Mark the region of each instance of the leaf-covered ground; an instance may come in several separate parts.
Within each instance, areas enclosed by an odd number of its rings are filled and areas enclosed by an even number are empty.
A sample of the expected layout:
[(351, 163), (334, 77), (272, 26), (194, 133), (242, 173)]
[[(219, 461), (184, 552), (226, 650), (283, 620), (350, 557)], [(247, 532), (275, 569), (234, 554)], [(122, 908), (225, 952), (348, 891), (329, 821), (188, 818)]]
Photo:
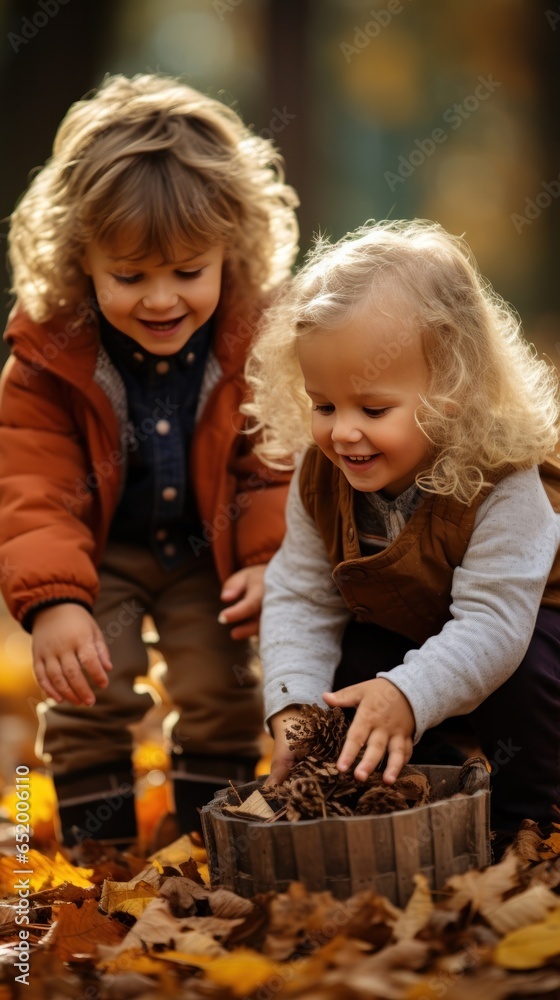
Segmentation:
[(92, 841), (86, 841), (70, 856), (55, 849), (30, 850), (24, 864), (7, 848), (0, 859), (0, 1000), (24, 997), (28, 1000), (150, 1000), (173, 997), (183, 1000), (250, 998), (254, 1000), (358, 1000), (375, 997), (390, 1000), (503, 1000), (521, 997), (560, 997), (560, 828), (544, 843), (536, 826), (527, 823), (514, 846), (499, 865), (453, 877), (435, 901), (423, 877), (417, 875), (415, 892), (403, 911), (372, 891), (363, 892), (342, 903), (327, 893), (312, 893), (295, 882), (286, 893), (261, 895), (247, 901), (224, 889), (209, 890), (203, 848), (186, 836), (148, 858), (102, 850)]

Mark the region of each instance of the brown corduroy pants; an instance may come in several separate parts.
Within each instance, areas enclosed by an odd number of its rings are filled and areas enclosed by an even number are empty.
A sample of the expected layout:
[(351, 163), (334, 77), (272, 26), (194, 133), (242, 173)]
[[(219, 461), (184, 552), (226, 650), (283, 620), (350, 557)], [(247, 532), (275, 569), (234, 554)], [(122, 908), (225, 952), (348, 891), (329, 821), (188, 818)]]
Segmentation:
[(164, 684), (179, 714), (171, 737), (188, 755), (258, 757), (263, 715), (259, 679), (250, 668), (248, 643), (231, 640), (228, 627), (216, 622), (223, 605), (219, 598), (220, 586), (210, 554), (191, 555), (187, 564), (172, 572), (163, 571), (150, 551), (121, 543), (110, 543), (100, 570), (100, 590), (93, 614), (104, 634), (113, 665), (107, 689), (95, 689), (96, 701), (93, 707), (74, 706), (69, 703), (48, 707), (41, 720), (42, 753), (56, 777), (104, 762), (128, 757), (132, 747), (130, 725), (139, 722), (153, 702), (149, 694), (134, 691), (135, 678), (146, 674), (148, 666), (147, 648), (140, 634), (144, 615), (151, 614), (160, 637), (157, 647), (168, 664)]

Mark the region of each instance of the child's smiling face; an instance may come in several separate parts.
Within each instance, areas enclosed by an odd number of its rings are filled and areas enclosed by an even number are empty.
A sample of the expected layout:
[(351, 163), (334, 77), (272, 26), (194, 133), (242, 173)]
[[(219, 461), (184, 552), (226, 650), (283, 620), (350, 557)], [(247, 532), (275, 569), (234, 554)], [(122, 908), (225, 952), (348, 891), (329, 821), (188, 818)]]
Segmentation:
[(313, 402), (312, 431), (314, 439), (323, 452), (344, 474), (353, 488), (363, 492), (384, 491), (387, 496), (396, 497), (414, 483), (416, 474), (430, 467), (429, 442), (416, 423), (414, 414), (428, 388), (429, 373), (422, 349), (420, 334), (397, 317), (398, 311), (391, 315), (390, 302), (387, 309), (375, 308), (334, 329), (313, 331), (297, 339), (297, 350), (307, 392)]
[(178, 352), (196, 331), (211, 317), (217, 306), (220, 296), (224, 247), (214, 245), (203, 252), (178, 247), (172, 262), (162, 261), (160, 254), (152, 254), (140, 260), (127, 256), (126, 249), (108, 247), (95, 242), (87, 247), (84, 257), (84, 271), (91, 276), (101, 311), (111, 325), (137, 342), (142, 347), (155, 355), (169, 355)]

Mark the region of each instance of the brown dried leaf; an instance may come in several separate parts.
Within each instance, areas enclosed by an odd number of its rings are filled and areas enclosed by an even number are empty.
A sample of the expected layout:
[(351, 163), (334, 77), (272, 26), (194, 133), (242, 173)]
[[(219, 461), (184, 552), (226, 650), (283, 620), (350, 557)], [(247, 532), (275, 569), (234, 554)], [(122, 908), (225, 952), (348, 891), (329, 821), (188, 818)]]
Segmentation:
[(93, 900), (87, 900), (79, 907), (71, 903), (62, 906), (49, 939), (55, 953), (62, 961), (69, 961), (76, 955), (96, 955), (98, 945), (115, 945), (125, 937), (127, 932), (123, 925), (106, 915), (99, 913), (97, 902)]
[(236, 928), (244, 922), (244, 918), (230, 919), (213, 916), (193, 916), (182, 919), (181, 924), (182, 930), (188, 929), (195, 930), (219, 940), (227, 940)]
[(393, 928), (393, 935), (397, 941), (414, 938), (417, 934), (427, 926), (433, 913), (434, 907), (431, 894), (426, 877), (422, 873), (414, 875), (415, 889), (404, 910), (399, 916)]
[(471, 870), (459, 875), (452, 876), (446, 883), (443, 891), (449, 894), (446, 907), (461, 911), (465, 906), (469, 906), (472, 912), (478, 912), (489, 920), (494, 912), (501, 906), (505, 895), (519, 886), (519, 861), (514, 853), (508, 853), (500, 863), (482, 870)]
[(116, 953), (132, 948), (151, 947), (162, 947), (194, 954), (218, 955), (223, 954), (223, 950), (211, 936), (200, 934), (186, 926), (186, 920), (176, 918), (170, 913), (166, 900), (157, 898), (150, 902), (127, 935), (126, 939)]
[(159, 891), (160, 896), (168, 900), (169, 908), (174, 917), (183, 917), (194, 913), (196, 909), (196, 901), (194, 895), (189, 890), (190, 880), (181, 876), (173, 876), (165, 879)]
[(560, 903), (560, 898), (548, 888), (539, 882), (529, 886), (526, 890), (507, 899), (498, 908), (486, 916), (492, 927), (501, 935), (507, 934), (521, 927), (545, 920), (549, 912), (557, 909)]
[(233, 919), (241, 917), (245, 918), (252, 913), (255, 907), (252, 901), (241, 897), (227, 889), (222, 888), (218, 888), (209, 894), (208, 899), (211, 911), (215, 916)]

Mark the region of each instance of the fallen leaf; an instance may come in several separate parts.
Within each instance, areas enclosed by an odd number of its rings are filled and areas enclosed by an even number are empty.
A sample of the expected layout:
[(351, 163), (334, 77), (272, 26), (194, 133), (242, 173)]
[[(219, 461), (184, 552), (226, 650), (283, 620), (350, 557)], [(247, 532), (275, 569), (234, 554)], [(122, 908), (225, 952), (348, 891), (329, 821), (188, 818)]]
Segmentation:
[(560, 901), (559, 897), (543, 884), (537, 883), (530, 886), (524, 891), (505, 900), (498, 909), (492, 911), (486, 918), (494, 929), (501, 935), (507, 934), (521, 927), (544, 920), (548, 912), (558, 908)]
[(5, 895), (12, 895), (17, 893), (18, 889), (17, 882), (29, 879), (29, 887), (31, 891), (40, 891), (47, 888), (52, 888), (69, 881), (73, 886), (86, 887), (92, 887), (91, 879), (92, 869), (79, 868), (72, 865), (57, 851), (54, 861), (46, 857), (39, 851), (33, 849), (28, 852), (28, 861), (26, 865), (20, 864), (15, 857), (4, 857), (0, 859), (0, 894)]
[(211, 911), (216, 916), (227, 918), (245, 917), (252, 913), (254, 909), (254, 903), (224, 888), (218, 888), (208, 894), (208, 900)]
[(68, 961), (77, 955), (96, 955), (98, 944), (113, 945), (121, 941), (128, 932), (123, 925), (107, 916), (99, 913), (97, 902), (93, 900), (87, 900), (79, 907), (72, 903), (61, 906), (50, 940), (55, 954), (63, 961)]
[(482, 870), (470, 870), (462, 874), (453, 876), (446, 881), (443, 892), (447, 894), (446, 907), (459, 911), (468, 905), (472, 913), (479, 913), (489, 920), (496, 909), (502, 905), (504, 896), (519, 886), (519, 861), (514, 853), (508, 853), (500, 863)]
[(98, 967), (99, 971), (105, 974), (118, 975), (124, 972), (134, 972), (143, 975), (155, 975), (162, 970), (162, 964), (158, 957), (147, 954), (145, 950), (141, 949), (129, 949), (121, 952), (113, 958), (101, 959), (98, 963)]
[(185, 834), (175, 841), (161, 850), (156, 852), (147, 859), (152, 862), (157, 860), (162, 867), (168, 866), (175, 867), (191, 858), (202, 863), (206, 861), (206, 854), (205, 850), (195, 845), (191, 838)]
[(542, 967), (549, 958), (558, 957), (560, 953), (560, 907), (548, 913), (546, 920), (520, 928), (505, 936), (498, 944), (493, 955), (494, 962), (498, 965), (510, 969), (530, 969)]
[(427, 925), (433, 912), (434, 907), (430, 890), (426, 877), (419, 873), (414, 876), (415, 888), (413, 893), (406, 906), (405, 910), (400, 914), (393, 927), (393, 936), (398, 941), (404, 939), (412, 939)]
[(244, 922), (244, 918), (230, 919), (213, 916), (194, 916), (181, 919), (181, 925), (182, 929), (188, 928), (199, 931), (218, 940), (226, 940), (232, 933), (236, 927)]
[(216, 956), (224, 954), (224, 950), (211, 936), (194, 931), (186, 926), (185, 920), (175, 918), (170, 912), (166, 900), (157, 898), (150, 901), (126, 937), (118, 952), (132, 948), (153, 947), (159, 946), (169, 949)]
[(158, 890), (148, 882), (142, 881), (135, 883), (131, 888), (127, 884), (113, 881), (106, 879), (104, 883), (99, 907), (108, 914), (119, 912), (126, 913), (136, 918), (140, 917), (149, 902), (158, 895)]
[(231, 954), (215, 960), (205, 970), (204, 977), (217, 985), (228, 988), (235, 997), (241, 997), (250, 994), (273, 977), (282, 981), (283, 966), (250, 949), (238, 948)]

